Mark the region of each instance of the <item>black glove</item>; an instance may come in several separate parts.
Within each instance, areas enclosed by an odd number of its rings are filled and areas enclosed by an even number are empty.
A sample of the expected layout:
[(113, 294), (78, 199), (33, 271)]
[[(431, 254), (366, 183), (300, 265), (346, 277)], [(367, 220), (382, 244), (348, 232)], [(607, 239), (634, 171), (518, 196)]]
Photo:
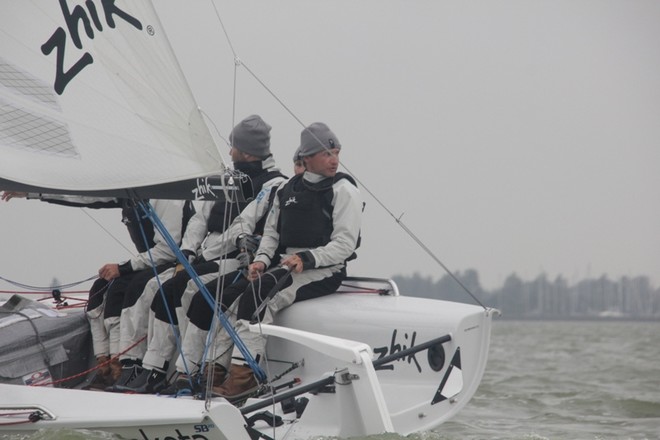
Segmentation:
[(244, 234), (240, 234), (236, 240), (236, 246), (238, 250), (242, 252), (255, 253), (259, 246), (260, 241), (262, 237), (258, 235)]
[(252, 261), (254, 257), (253, 253), (243, 251), (245, 252), (240, 252), (236, 257), (236, 258), (239, 262), (239, 264), (238, 268), (240, 269), (247, 268)]
[(186, 250), (182, 250), (183, 255), (184, 255), (189, 263), (192, 264), (194, 263), (196, 259), (196, 255), (194, 251), (189, 250), (185, 249)]

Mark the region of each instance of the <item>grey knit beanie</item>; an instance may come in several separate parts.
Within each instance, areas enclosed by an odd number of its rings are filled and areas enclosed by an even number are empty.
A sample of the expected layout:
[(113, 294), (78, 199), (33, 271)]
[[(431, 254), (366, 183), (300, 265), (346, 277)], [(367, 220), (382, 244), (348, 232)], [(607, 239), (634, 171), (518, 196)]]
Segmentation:
[(310, 125), (301, 132), (301, 144), (299, 148), (301, 157), (309, 156), (328, 149), (341, 149), (341, 145), (338, 139), (325, 123), (315, 122)]
[(247, 117), (234, 127), (229, 137), (231, 146), (244, 153), (252, 155), (263, 159), (267, 157), (271, 154), (270, 149), (270, 134), (271, 126), (266, 123), (259, 115), (252, 115)]

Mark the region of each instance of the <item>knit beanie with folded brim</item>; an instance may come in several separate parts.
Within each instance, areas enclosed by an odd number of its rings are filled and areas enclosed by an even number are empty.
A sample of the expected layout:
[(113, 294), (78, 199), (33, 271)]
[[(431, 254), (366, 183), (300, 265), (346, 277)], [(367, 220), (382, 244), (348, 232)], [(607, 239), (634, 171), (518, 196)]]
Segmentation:
[(326, 124), (319, 122), (315, 122), (304, 129), (301, 134), (301, 144), (299, 148), (299, 153), (300, 157), (310, 156), (322, 151), (333, 149), (341, 149), (341, 144), (335, 135)]
[(230, 145), (244, 153), (263, 159), (271, 155), (270, 148), (270, 134), (271, 126), (264, 121), (259, 115), (252, 115), (247, 117), (234, 127), (229, 137)]

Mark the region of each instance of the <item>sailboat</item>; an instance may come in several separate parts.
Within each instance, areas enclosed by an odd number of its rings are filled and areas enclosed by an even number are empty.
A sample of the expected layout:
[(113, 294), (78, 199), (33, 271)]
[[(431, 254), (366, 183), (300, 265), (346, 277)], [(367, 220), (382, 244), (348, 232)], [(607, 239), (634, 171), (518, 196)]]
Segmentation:
[[(23, 434), (43, 429), (86, 429), (106, 431), (130, 439), (184, 438), (195, 439), (305, 439), (318, 436), (354, 437), (391, 432), (406, 435), (435, 428), (458, 413), (476, 392), (486, 365), (493, 316), (498, 312), (485, 306), (402, 296), (395, 282), (385, 279), (352, 277), (333, 295), (292, 305), (278, 315), (273, 325), (252, 325), (252, 331), (269, 335), (265, 368), (270, 380), (264, 393), (250, 397), (239, 407), (220, 397), (168, 396), (123, 394), (32, 384), (0, 383), (0, 434)], [(99, 197), (123, 197), (139, 201), (150, 198), (227, 199), (240, 196), (232, 172), (225, 168), (214, 139), (181, 70), (153, 5), (148, 1), (71, 1), (13, 0), (3, 5), (0, 27), (2, 38), (0, 57), (0, 186), (3, 190)], [(71, 350), (59, 350), (61, 357), (72, 356)], [(36, 318), (53, 322), (57, 316)]]

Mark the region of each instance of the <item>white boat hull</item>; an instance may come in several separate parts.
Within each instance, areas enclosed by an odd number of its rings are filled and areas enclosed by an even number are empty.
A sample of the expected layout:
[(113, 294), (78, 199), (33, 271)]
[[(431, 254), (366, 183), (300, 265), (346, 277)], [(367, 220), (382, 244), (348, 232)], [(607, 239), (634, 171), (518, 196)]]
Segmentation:
[[(27, 433), (42, 429), (84, 429), (105, 431), (117, 434), (127, 439), (147, 439), (180, 438), (185, 435), (190, 439), (249, 439), (243, 426), (244, 420), (237, 408), (225, 401), (213, 402), (209, 409), (205, 409), (205, 402), (186, 398), (168, 398), (150, 395), (124, 394), (42, 387), (32, 387), (2, 384), (0, 388), (0, 412), (5, 416), (0, 419), (0, 433)], [(222, 430), (216, 425), (216, 421), (223, 421)], [(33, 422), (25, 423), (32, 414)]]
[[(133, 439), (178, 438), (203, 439), (225, 438), (235, 440), (250, 438), (245, 427), (247, 418), (266, 411), (282, 418), (283, 424), (275, 429), (262, 420), (254, 421), (254, 428), (273, 438), (304, 439), (316, 436), (351, 437), (393, 432), (405, 435), (434, 428), (453, 416), (469, 401), (479, 385), (486, 363), (493, 310), (466, 304), (402, 296), (355, 293), (340, 293), (296, 304), (279, 313), (275, 326), (253, 326), (253, 330), (269, 334), (267, 371), (270, 378), (285, 373), (292, 363), (299, 363), (299, 367), (283, 375), (275, 385), (296, 379), (298, 384), (289, 389), (279, 390), (274, 397), (297, 391), (324, 378), (330, 378), (327, 387), (290, 398), (309, 400), (299, 418), (294, 410), (285, 414), (281, 403), (269, 404), (270, 398), (249, 399), (241, 409), (220, 398), (213, 399), (207, 407), (204, 401), (151, 395), (130, 395), (78, 390), (0, 384), (0, 433), (24, 433), (41, 429), (65, 428), (103, 430)], [(379, 365), (380, 359), (418, 348), (423, 342), (441, 338), (432, 350), (412, 352), (385, 365)]]

